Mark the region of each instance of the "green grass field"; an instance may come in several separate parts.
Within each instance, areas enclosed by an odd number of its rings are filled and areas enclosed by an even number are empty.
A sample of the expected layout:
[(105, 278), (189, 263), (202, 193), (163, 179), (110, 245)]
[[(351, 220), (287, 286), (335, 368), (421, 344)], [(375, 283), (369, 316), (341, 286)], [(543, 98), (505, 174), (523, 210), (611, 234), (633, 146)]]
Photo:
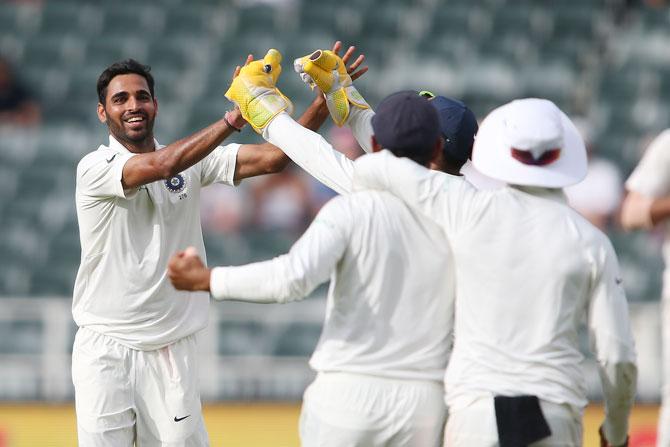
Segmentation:
[[(299, 443), (297, 429), (300, 407), (299, 403), (282, 403), (278, 404), (246, 403), (234, 404), (210, 404), (205, 406), (204, 412), (212, 446), (237, 447), (297, 447)], [(0, 447), (63, 447), (76, 446), (76, 430), (74, 408), (73, 404), (48, 405), (44, 404), (1, 404), (0, 409)], [(634, 411), (631, 421), (631, 440), (630, 447), (654, 447), (654, 434), (658, 411), (658, 406), (637, 406)], [(586, 447), (598, 447), (597, 427), (602, 420), (603, 409), (599, 406), (590, 406), (586, 411), (584, 420), (585, 428), (584, 438)]]

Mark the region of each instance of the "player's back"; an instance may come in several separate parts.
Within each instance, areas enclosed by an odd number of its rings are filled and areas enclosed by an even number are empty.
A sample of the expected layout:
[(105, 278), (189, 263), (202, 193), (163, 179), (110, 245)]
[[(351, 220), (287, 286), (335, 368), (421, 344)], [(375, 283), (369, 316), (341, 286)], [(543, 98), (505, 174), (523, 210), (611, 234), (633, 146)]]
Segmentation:
[(451, 253), (443, 232), (438, 226), (426, 220), (389, 193), (376, 191), (365, 191), (333, 199), (327, 206), (348, 222), (343, 225), (348, 233), (348, 245), (331, 279), (325, 323), (321, 338), (310, 363), (316, 371), (340, 371), (398, 378), (435, 380), (441, 382), (448, 358), (453, 316), (453, 266)]
[(454, 353), (446, 377), (448, 404), (458, 407), (475, 396), (532, 394), (548, 401), (580, 406), (585, 404), (585, 392), (580, 363), (582, 356), (578, 348), (578, 328), (587, 311), (595, 278), (608, 241), (605, 236), (568, 206), (561, 190), (508, 188), (493, 192), (481, 192), (486, 203), (472, 225), (451, 238), (456, 263), (457, 292)]

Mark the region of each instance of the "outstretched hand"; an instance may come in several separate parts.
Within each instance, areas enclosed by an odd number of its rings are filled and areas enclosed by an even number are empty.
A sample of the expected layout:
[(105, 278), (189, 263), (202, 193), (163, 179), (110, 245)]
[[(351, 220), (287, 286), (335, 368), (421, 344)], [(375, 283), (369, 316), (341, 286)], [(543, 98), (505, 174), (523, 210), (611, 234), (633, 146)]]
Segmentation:
[(186, 250), (175, 253), (168, 263), (168, 276), (176, 289), (190, 291), (209, 291), (210, 275), (210, 270), (205, 266), (194, 247), (188, 247)]
[[(359, 78), (368, 71), (369, 67), (364, 65), (360, 70), (356, 71), (360, 65), (364, 62), (365, 58), (365, 54), (360, 54), (355, 60), (352, 64), (347, 67), (347, 72), (350, 76), (352, 81), (353, 81)], [(346, 65), (355, 52), (356, 48), (355, 46), (350, 46), (342, 57), (342, 62)], [(339, 52), (342, 47), (342, 41), (336, 41), (332, 48), (333, 53), (339, 56)]]

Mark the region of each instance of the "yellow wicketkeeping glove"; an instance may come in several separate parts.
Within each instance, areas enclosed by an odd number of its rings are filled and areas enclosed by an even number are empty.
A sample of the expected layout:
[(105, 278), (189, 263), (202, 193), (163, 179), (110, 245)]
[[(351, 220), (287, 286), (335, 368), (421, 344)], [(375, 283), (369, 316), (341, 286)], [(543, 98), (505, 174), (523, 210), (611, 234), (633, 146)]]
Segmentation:
[(317, 50), (309, 55), (294, 60), (294, 69), (300, 75), (301, 79), (313, 88), (317, 86), (325, 93), (327, 106), (331, 116), (338, 126), (342, 126), (349, 114), (350, 104), (358, 108), (366, 109), (370, 107), (353, 85), (351, 79), (341, 58), (331, 50)]
[(281, 54), (276, 49), (270, 49), (262, 60), (254, 61), (243, 67), (224, 95), (238, 106), (244, 119), (260, 134), (263, 130), (276, 115), (285, 110), (290, 114), (292, 110), (292, 102), (278, 90), (275, 85), (281, 72)]

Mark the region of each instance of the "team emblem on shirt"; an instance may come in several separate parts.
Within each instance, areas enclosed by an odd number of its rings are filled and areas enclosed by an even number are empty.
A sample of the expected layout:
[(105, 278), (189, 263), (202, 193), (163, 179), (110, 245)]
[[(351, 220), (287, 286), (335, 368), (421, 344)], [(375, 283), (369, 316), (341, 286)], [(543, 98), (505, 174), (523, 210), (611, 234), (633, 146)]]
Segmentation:
[(184, 190), (186, 186), (186, 182), (185, 178), (182, 174), (178, 174), (164, 181), (165, 187), (172, 193), (179, 193)]

